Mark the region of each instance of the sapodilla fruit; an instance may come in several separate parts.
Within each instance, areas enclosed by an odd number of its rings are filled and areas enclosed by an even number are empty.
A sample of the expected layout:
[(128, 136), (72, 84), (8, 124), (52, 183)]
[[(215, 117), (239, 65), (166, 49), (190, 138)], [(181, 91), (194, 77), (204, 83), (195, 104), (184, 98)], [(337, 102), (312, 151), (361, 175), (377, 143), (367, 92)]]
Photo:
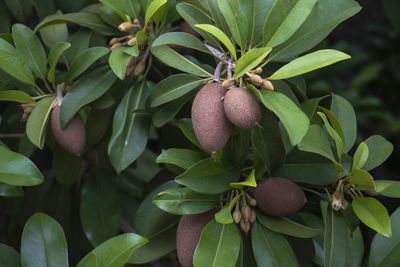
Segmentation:
[(253, 193), (255, 199), (256, 199), (258, 207), (261, 211), (268, 215), (277, 216), (285, 216), (294, 213), (303, 207), (307, 200), (305, 195), (302, 189), (297, 185), (293, 182), (285, 178), (275, 177), (264, 180), (258, 184), (256, 188)]
[(224, 101), (224, 108), (225, 114), (229, 121), (239, 128), (247, 129), (251, 129), (256, 127), (261, 119), (261, 111), (260, 106), (253, 94), (247, 90), (243, 88), (237, 87), (233, 87), (225, 94)]
[(193, 256), (197, 245), (199, 241), (202, 229), (206, 226), (207, 223), (213, 219), (216, 210), (212, 210), (207, 212), (199, 214), (189, 215), (183, 215), (180, 220), (178, 225), (176, 239), (177, 253), (179, 261), (182, 267), (193, 267)]
[(214, 153), (223, 148), (229, 139), (232, 131), (232, 125), (226, 117), (224, 111), (224, 105), (222, 99), (226, 92), (220, 83), (212, 82), (214, 83), (209, 83), (203, 86), (197, 94), (192, 104), (191, 115), (194, 131), (200, 144), (208, 151)]
[(86, 135), (85, 128), (84, 124), (79, 114), (75, 115), (71, 120), (65, 127), (64, 129), (61, 128), (60, 119), (60, 105), (56, 105), (52, 111), (51, 116), (51, 128), (56, 141), (60, 146), (62, 148), (67, 152), (71, 154), (77, 155), (81, 154), (85, 145), (85, 139)]

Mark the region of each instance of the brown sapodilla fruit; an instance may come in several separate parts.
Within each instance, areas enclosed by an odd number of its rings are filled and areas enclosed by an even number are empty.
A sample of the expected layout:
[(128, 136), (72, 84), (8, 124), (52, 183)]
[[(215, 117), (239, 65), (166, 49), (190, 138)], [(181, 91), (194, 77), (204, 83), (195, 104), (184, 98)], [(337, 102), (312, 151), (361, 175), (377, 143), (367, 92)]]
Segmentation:
[(225, 94), (224, 101), (224, 109), (226, 117), (236, 126), (240, 128), (246, 129), (250, 129), (255, 128), (261, 119), (261, 111), (260, 106), (253, 94), (247, 90), (243, 88), (237, 87), (233, 87)]
[(56, 141), (60, 146), (62, 148), (67, 152), (71, 154), (77, 155), (81, 154), (85, 145), (85, 140), (86, 136), (85, 127), (83, 122), (79, 114), (75, 115), (71, 120), (65, 127), (64, 129), (61, 128), (60, 119), (60, 105), (56, 105), (52, 111), (51, 116), (51, 128)]
[(180, 220), (178, 226), (176, 239), (177, 253), (179, 261), (182, 267), (193, 267), (193, 256), (197, 245), (199, 241), (202, 229), (206, 226), (207, 223), (213, 219), (216, 210), (212, 210), (207, 212), (199, 214), (189, 215), (183, 215)]
[(256, 188), (253, 193), (255, 199), (256, 199), (258, 208), (266, 214), (274, 216), (285, 216), (294, 213), (303, 207), (307, 200), (305, 195), (302, 189), (298, 185), (291, 181), (285, 178), (275, 177), (264, 180), (258, 184)]
[(192, 122), (195, 133), (201, 145), (208, 151), (214, 153), (223, 148), (229, 139), (232, 131), (232, 125), (226, 117), (224, 111), (222, 97), (225, 95), (226, 91), (220, 83), (213, 82), (207, 84), (200, 89), (195, 98), (192, 105), (191, 114)]

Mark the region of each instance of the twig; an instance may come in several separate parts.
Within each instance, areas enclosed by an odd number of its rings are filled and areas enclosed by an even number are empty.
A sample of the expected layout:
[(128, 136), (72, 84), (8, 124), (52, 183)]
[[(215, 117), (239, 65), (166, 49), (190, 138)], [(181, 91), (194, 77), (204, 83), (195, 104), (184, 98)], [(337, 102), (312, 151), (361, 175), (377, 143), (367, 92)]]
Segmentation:
[(10, 133), (6, 134), (0, 134), (0, 138), (20, 138), (25, 134), (19, 133)]

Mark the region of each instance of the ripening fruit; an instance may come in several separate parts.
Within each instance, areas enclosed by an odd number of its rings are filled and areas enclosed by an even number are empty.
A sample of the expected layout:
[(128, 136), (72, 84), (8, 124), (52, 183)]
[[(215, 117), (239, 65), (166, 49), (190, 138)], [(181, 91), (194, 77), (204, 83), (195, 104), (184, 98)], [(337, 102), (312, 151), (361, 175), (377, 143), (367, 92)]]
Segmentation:
[(71, 154), (77, 155), (81, 154), (85, 145), (85, 139), (86, 135), (85, 128), (84, 124), (79, 114), (75, 115), (71, 120), (65, 127), (64, 129), (61, 128), (60, 119), (60, 105), (56, 105), (51, 114), (51, 128), (56, 141), (65, 151)]
[(296, 184), (289, 180), (285, 178), (276, 177), (267, 179), (259, 183), (254, 191), (254, 197), (257, 202), (258, 208), (266, 214), (274, 216), (285, 216), (294, 213), (303, 207), (307, 200), (305, 195), (302, 189)]
[(260, 106), (253, 94), (247, 90), (243, 88), (237, 87), (233, 87), (225, 94), (224, 101), (224, 109), (226, 117), (236, 126), (240, 128), (246, 129), (250, 129), (255, 128), (261, 119), (261, 111)]
[(189, 215), (183, 215), (180, 220), (178, 225), (177, 232), (176, 241), (177, 253), (179, 261), (182, 267), (193, 267), (193, 256), (201, 234), (202, 229), (206, 226), (206, 224), (214, 218), (215, 210), (212, 210), (207, 212), (199, 214)]
[(225, 95), (226, 91), (221, 85), (220, 83), (208, 83), (198, 92), (192, 105), (191, 115), (193, 127), (198, 140), (203, 147), (208, 151), (214, 153), (223, 148), (229, 139), (232, 131), (232, 125), (226, 117), (224, 111), (224, 105), (221, 99)]

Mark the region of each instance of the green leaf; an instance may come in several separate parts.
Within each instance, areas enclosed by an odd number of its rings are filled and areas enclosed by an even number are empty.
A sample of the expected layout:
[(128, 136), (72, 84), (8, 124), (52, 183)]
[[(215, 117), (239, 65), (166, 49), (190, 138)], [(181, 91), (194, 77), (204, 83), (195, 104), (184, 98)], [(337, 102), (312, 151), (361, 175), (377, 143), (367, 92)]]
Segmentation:
[(400, 256), (399, 258), (400, 248), (400, 208), (398, 208), (390, 215), (390, 220), (393, 226), (393, 230), (392, 237), (389, 239), (379, 234), (376, 234), (373, 239), (371, 245), (369, 259), (369, 267), (394, 267), (399, 266), (400, 262)]
[(77, 12), (75, 13), (64, 14), (60, 14), (52, 15), (48, 16), (39, 23), (34, 30), (35, 32), (45, 27), (56, 24), (72, 23), (77, 24), (81, 26), (86, 27), (102, 35), (110, 36), (114, 36), (117, 32), (117, 31), (105, 24), (101, 18), (95, 13), (83, 12)]
[(372, 176), (366, 171), (361, 169), (353, 168), (352, 172), (350, 176), (350, 182), (351, 184), (364, 185), (369, 185), (373, 186), (374, 185), (374, 181)]
[(262, 48), (256, 48), (249, 51), (239, 58), (239, 59), (236, 64), (235, 71), (233, 78), (233, 79), (237, 79), (242, 76), (247, 72), (253, 69), (258, 66), (271, 51), (272, 49), (269, 47), (264, 47)]
[(89, 44), (92, 34), (91, 32), (85, 30), (81, 30), (72, 35), (71, 39), (69, 41), (71, 44), (71, 48), (65, 52), (63, 58), (66, 62), (66, 63), (69, 67), (73, 61), (83, 52), (87, 49), (89, 48)]
[(206, 266), (213, 267), (217, 267), (221, 266), (228, 267), (234, 267), (237, 260), (240, 248), (240, 234), (235, 224), (223, 224), (217, 223), (214, 219), (203, 228), (200, 239), (194, 254), (193, 259), (194, 267), (202, 267)]
[(208, 24), (196, 24), (195, 27), (199, 28), (211, 34), (221, 41), (229, 51), (232, 56), (235, 60), (236, 61), (237, 60), (237, 56), (236, 51), (234, 46), (225, 33), (218, 28), (212, 25)]
[(0, 168), (0, 182), (16, 186), (31, 186), (41, 184), (44, 180), (44, 178), (40, 171), (30, 159), (18, 153), (9, 150), (1, 146), (0, 147), (0, 159), (1, 163)]
[(352, 169), (356, 169), (354, 168), (360, 169), (364, 166), (368, 159), (369, 152), (367, 144), (365, 142), (361, 142), (356, 151), (354, 155), (353, 164)]
[[(146, 28), (147, 24), (151, 17), (152, 17), (160, 10), (164, 7), (167, 2), (167, 0), (153, 0), (147, 8), (145, 14), (145, 24), (144, 28)], [(159, 21), (155, 20), (157, 24)]]
[(349, 230), (348, 243), (348, 248), (346, 258), (346, 266), (351, 267), (357, 267), (362, 266), (363, 259), (364, 255), (364, 242), (362, 233), (359, 226), (354, 230), (351, 234)]
[(142, 83), (133, 85), (127, 92), (122, 99), (114, 115), (113, 119), (112, 134), (108, 146), (108, 153), (111, 162), (116, 171), (120, 172), (126, 168), (142, 154), (146, 146), (148, 138), (150, 121), (148, 115), (138, 113), (133, 111), (144, 107), (144, 104), (149, 94), (150, 89), (143, 81)]
[(109, 57), (109, 64), (112, 70), (115, 74), (122, 81), (125, 77), (126, 70), (131, 56), (125, 53), (124, 51), (124, 47), (117, 47), (116, 49), (112, 50), (112, 51)]
[(234, 206), (240, 198), (243, 195), (239, 194), (232, 199), (232, 200), (227, 203), (216, 213), (215, 214), (215, 221), (222, 224), (230, 224), (234, 222), (232, 216), (231, 212)]
[(140, 1), (134, 0), (102, 0), (99, 2), (101, 2), (105, 5), (114, 10), (122, 17), (124, 15), (128, 15), (132, 18), (138, 18), (140, 14), (139, 14), (141, 10), (141, 6)]
[(71, 47), (71, 44), (66, 42), (61, 42), (59, 43), (58, 43), (52, 47), (49, 53), (48, 59), (50, 67), (49, 71), (47, 75), (47, 79), (51, 82), (54, 82), (55, 80), (55, 73), (56, 67), (60, 57), (67, 49)]
[(251, 231), (252, 245), (254, 256), (258, 266), (291, 266), (295, 267), (299, 265), (292, 249), (287, 240), (282, 235), (269, 230), (257, 222), (253, 224)]
[(0, 91), (0, 101), (11, 101), (21, 103), (35, 103), (35, 101), (31, 96), (26, 93), (22, 91), (14, 90), (7, 90), (5, 91)]
[(6, 267), (10, 266), (17, 267), (21, 267), (21, 262), (19, 253), (12, 247), (5, 244), (0, 243), (0, 267)]
[(98, 267), (98, 261), (96, 255), (93, 253), (89, 253), (79, 262), (77, 266), (82, 267)]
[(216, 194), (221, 193), (225, 191), (230, 188), (230, 183), (238, 180), (240, 175), (239, 170), (231, 168), (226, 169), (219, 166), (210, 158), (202, 160), (193, 165), (182, 174), (176, 177), (175, 180), (178, 184), (184, 185), (199, 193), (208, 194)]
[(175, 45), (184, 47), (192, 49), (209, 54), (210, 54), (210, 52), (202, 42), (197, 38), (193, 35), (185, 32), (169, 32), (159, 36), (152, 44), (152, 47), (167, 45)]
[(62, 128), (66, 126), (68, 123), (78, 112), (81, 108), (99, 98), (107, 92), (116, 80), (116, 76), (110, 71), (99, 70), (84, 76), (72, 85), (72, 86), (63, 99), (61, 107), (60, 120)]
[[(48, 47), (52, 47), (58, 43), (63, 42), (67, 42), (68, 40), (69, 35), (68, 28), (66, 24), (56, 24), (41, 29), (39, 32), (42, 40), (44, 44)], [(63, 14), (59, 11), (55, 12), (52, 12), (46, 15), (55, 14), (53, 13), (59, 14)]]
[(219, 8), (225, 19), (228, 25), (234, 39), (238, 45), (242, 48), (245, 44), (248, 37), (248, 22), (246, 17), (240, 10), (239, 1), (235, 0), (231, 1), (221, 0), (217, 0)]
[(352, 202), (352, 206), (355, 213), (360, 220), (369, 227), (373, 229), (379, 233), (389, 238), (393, 235), (392, 234), (390, 219), (388, 213), (386, 209), (379, 201), (374, 198), (368, 197), (357, 197)]
[(47, 123), (53, 106), (57, 99), (54, 97), (46, 97), (38, 102), (33, 109), (27, 121), (26, 128), (27, 135), (30, 141), (36, 146), (41, 149), (43, 148), (45, 140)]
[(351, 149), (355, 142), (357, 133), (357, 125), (355, 112), (352, 106), (347, 100), (340, 96), (333, 94), (332, 95), (331, 112), (335, 115), (339, 122), (342, 128), (344, 136), (345, 143), (344, 152), (348, 152)]
[(273, 91), (261, 90), (256, 89), (253, 85), (247, 85), (248, 89), (258, 96), (266, 107), (278, 116), (287, 131), (292, 145), (299, 143), (306, 133), (309, 126), (309, 120), (307, 116), (287, 97), (281, 93)]
[[(119, 13), (119, 12), (114, 11), (113, 9), (105, 5), (102, 5), (96, 10), (99, 15), (101, 18), (103, 20), (109, 24), (111, 26), (116, 28), (124, 21)], [(140, 7), (140, 3), (138, 2), (134, 1), (139, 4)]]
[(329, 142), (328, 138), (322, 127), (316, 124), (312, 124), (308, 129), (307, 133), (301, 141), (298, 146), (301, 151), (316, 153), (326, 158), (331, 160), (333, 162), (337, 162), (332, 152)]
[(184, 95), (193, 90), (197, 87), (202, 84), (203, 80), (195, 76), (186, 74), (177, 74), (170, 76), (156, 84), (153, 89), (150, 97), (151, 101), (151, 107), (156, 107), (176, 99)]
[[(24, 195), (24, 191), (23, 191), (22, 187), (16, 186), (12, 186), (4, 183), (0, 183), (0, 196), (3, 197), (20, 197)], [(1, 256), (1, 251), (0, 254)]]
[(345, 266), (346, 257), (345, 256), (348, 245), (347, 241), (348, 237), (347, 225), (343, 216), (340, 212), (334, 211), (332, 207), (328, 204), (326, 211), (325, 227), (324, 244), (324, 266), (328, 267)]
[(169, 66), (177, 69), (184, 72), (192, 74), (196, 76), (203, 77), (212, 77), (212, 74), (211, 74), (199, 66), (189, 60), (169, 47), (167, 46), (158, 46), (156, 47), (152, 47), (151, 50), (152, 54), (157, 57), (160, 61)]
[(193, 214), (197, 214), (205, 212), (214, 208), (219, 201), (219, 195), (206, 195), (197, 193), (188, 188), (180, 187), (182, 188), (174, 188), (168, 189), (158, 194), (154, 197), (152, 202), (158, 207), (163, 210), (169, 213), (179, 215)]
[(376, 180), (375, 183), (376, 190), (375, 191), (382, 195), (389, 197), (398, 198), (400, 198), (400, 181), (386, 180)]
[(275, 232), (301, 238), (310, 238), (315, 236), (321, 232), (322, 230), (309, 227), (296, 222), (289, 219), (285, 217), (269, 216), (261, 213), (257, 213), (257, 219), (262, 225)]
[(46, 78), (47, 70), (47, 60), (45, 52), (43, 47), (38, 37), (34, 35), (32, 31), (27, 26), (20, 24), (14, 24), (12, 28), (13, 38), (15, 45), (17, 50), (26, 61), (28, 65), (35, 75), (43, 80), (47, 79)]
[[(324, 97), (315, 98), (311, 98), (301, 103), (301, 107), (302, 109), (309, 118), (312, 119), (318, 106), (319, 102), (326, 98), (328, 96), (322, 96)], [(291, 77), (290, 79), (292, 79)]]
[(97, 259), (98, 267), (106, 267), (111, 266), (120, 267), (124, 266), (132, 252), (146, 244), (148, 241), (147, 239), (136, 234), (130, 233), (126, 233), (114, 237), (106, 241), (94, 249), (81, 260), (77, 265), (77, 267), (93, 266), (86, 263), (89, 262), (89, 258), (93, 258), (93, 253)]
[(324, 125), (330, 136), (331, 136), (335, 143), (338, 159), (341, 160), (344, 148), (344, 141), (340, 135), (339, 134), (332, 126), (325, 114), (321, 112), (317, 112), (317, 113), (320, 117), (324, 123)]
[(26, 267), (49, 266), (56, 266), (65, 267), (69, 266), (68, 261), (68, 257), (67, 244), (63, 229), (57, 221), (43, 213), (36, 213), (29, 218), (24, 227), (21, 240), (21, 258), (22, 266)]
[(172, 149), (165, 150), (157, 157), (156, 162), (157, 163), (172, 164), (177, 166), (186, 170), (187, 169), (194, 164), (203, 159), (204, 159), (204, 155), (199, 152), (193, 150), (185, 149), (172, 148)]
[(194, 132), (192, 123), (191, 119), (186, 118), (182, 118), (175, 122), (176, 126), (178, 126), (181, 130), (185, 136), (187, 138), (194, 144), (201, 149), (203, 149), (198, 140)]
[(65, 81), (70, 81), (77, 77), (78, 75), (82, 73), (87, 69), (96, 61), (100, 58), (109, 53), (109, 49), (105, 47), (92, 47), (84, 51), (73, 60), (69, 68)]
[(255, 175), (255, 169), (252, 169), (251, 173), (248, 176), (244, 181), (240, 182), (230, 183), (230, 185), (231, 187), (241, 189), (245, 187), (245, 186), (252, 187), (257, 187), (257, 185)]
[(263, 41), (264, 45), (268, 46), (275, 47), (281, 44), (289, 39), (303, 23), (307, 18), (310, 14), (317, 0), (276, 0), (269, 13), (264, 25), (263, 36)]
[(35, 79), (31, 71), (26, 62), (17, 51), (13, 46), (6, 41), (0, 37), (0, 68), (6, 72), (10, 75), (18, 80), (31, 85), (35, 85)]
[(83, 229), (87, 237), (93, 246), (97, 246), (108, 239), (114, 236), (118, 233), (120, 222), (121, 214), (119, 202), (115, 186), (112, 181), (112, 176), (97, 167), (96, 169), (91, 171), (84, 181), (82, 187), (80, 203), (80, 217)]
[(342, 52), (336, 50), (330, 49), (325, 49), (323, 50), (319, 50), (315, 52), (306, 55), (298, 58), (285, 65), (279, 69), (268, 78), (270, 80), (277, 80), (284, 79), (296, 76), (313, 71), (313, 70), (325, 67), (335, 63), (339, 61), (345, 60), (351, 58), (350, 56)]
[(343, 141), (343, 143), (346, 143), (345, 136), (341, 125), (339, 121), (335, 115), (329, 110), (321, 106), (318, 106), (319, 109), (323, 111), (323, 112), (329, 120), (329, 121), (333, 128), (337, 133)]
[(291, 59), (298, 55), (307, 51), (318, 44), (339, 24), (348, 18), (352, 16), (361, 10), (360, 6), (356, 1), (350, 0), (318, 0), (311, 13), (306, 20), (286, 42), (274, 48), (269, 59), (275, 61), (281, 61)]
[(368, 139), (364, 141), (365, 143), (368, 147), (368, 159), (364, 165), (363, 168), (366, 170), (370, 170), (378, 166), (384, 162), (391, 154), (393, 150), (393, 145), (389, 142), (383, 137), (378, 135), (375, 135), (368, 138)]

